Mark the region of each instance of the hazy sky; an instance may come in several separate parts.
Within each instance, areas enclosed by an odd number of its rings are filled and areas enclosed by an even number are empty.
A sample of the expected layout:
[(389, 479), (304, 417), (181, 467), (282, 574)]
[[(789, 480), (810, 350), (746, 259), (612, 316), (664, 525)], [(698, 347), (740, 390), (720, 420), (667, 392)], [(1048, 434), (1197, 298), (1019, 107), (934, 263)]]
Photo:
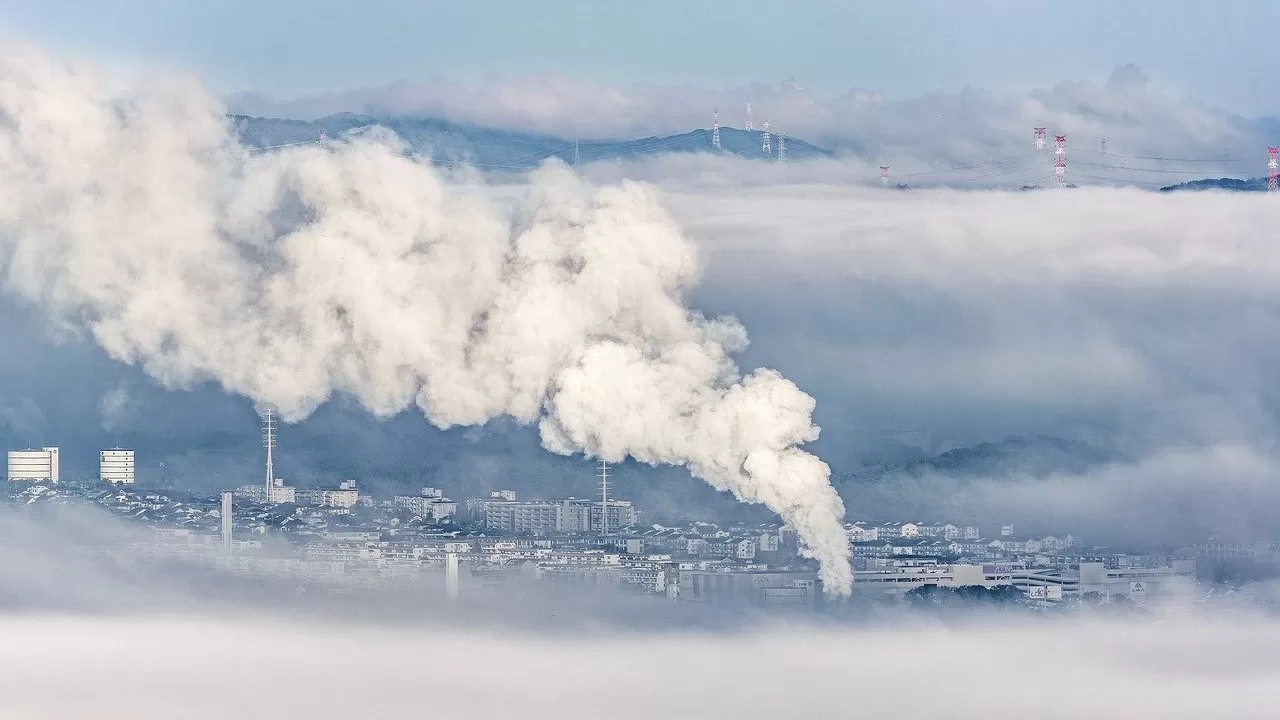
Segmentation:
[(639, 2), (560, 0), (421, 0), (287, 0), (202, 3), (167, 0), (0, 0), (0, 34), (82, 53), (98, 60), (127, 64), (150, 60), (197, 70), (217, 91), (256, 90), (288, 95), (442, 76), (468, 82), (490, 73), (559, 72), (578, 79), (616, 82), (690, 83), (715, 88), (793, 78), (823, 94), (854, 86), (882, 90), (892, 97), (973, 85), (999, 91), (1047, 86), (1061, 79), (1103, 79), (1116, 64), (1137, 63), (1157, 82), (1234, 111), (1251, 114), (1274, 113), (1268, 30), (1280, 21), (1280, 6), (1270, 0), (1234, 0), (1229, 3), (1169, 0), (1157, 4), (1089, 1), (1055, 4), (989, 0), (913, 0), (898, 2), (863, 0), (799, 0), (784, 4), (754, 0), (712, 4), (673, 0)]

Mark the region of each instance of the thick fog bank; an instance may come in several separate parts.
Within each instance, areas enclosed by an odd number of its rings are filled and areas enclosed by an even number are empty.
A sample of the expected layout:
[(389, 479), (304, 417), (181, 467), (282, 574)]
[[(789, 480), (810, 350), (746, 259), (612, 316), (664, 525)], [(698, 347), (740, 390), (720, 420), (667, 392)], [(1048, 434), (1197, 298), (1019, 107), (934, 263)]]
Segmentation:
[(6, 717), (48, 720), (89, 717), (134, 720), (231, 717), (342, 718), (424, 713), (473, 718), (585, 718), (867, 716), (986, 718), (1014, 708), (1032, 708), (1040, 718), (1116, 717), (1203, 718), (1252, 717), (1272, 706), (1280, 668), (1280, 623), (1251, 619), (1213, 620), (1191, 617), (1124, 625), (1091, 620), (1067, 625), (820, 632), (797, 626), (735, 637), (665, 635), (551, 639), (518, 634), (357, 630), (345, 625), (167, 619), (126, 622), (70, 617), (0, 619), (5, 644), (0, 653), (0, 703)]

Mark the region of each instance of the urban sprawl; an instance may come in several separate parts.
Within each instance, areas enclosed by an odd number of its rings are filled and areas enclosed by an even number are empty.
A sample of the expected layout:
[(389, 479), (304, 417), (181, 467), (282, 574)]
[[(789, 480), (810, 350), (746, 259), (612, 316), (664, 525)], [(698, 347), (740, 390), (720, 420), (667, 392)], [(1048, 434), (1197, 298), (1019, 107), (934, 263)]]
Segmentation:
[[(119, 448), (100, 451), (100, 474), (95, 482), (61, 482), (57, 447), (8, 452), (9, 501), (28, 504), (67, 494), (90, 500), (142, 524), (151, 540), (131, 546), (134, 552), (187, 556), (234, 574), (348, 584), (420, 583), (455, 597), (471, 585), (536, 582), (614, 590), (672, 600), (746, 606), (815, 608), (824, 601), (816, 566), (804, 557), (793, 532), (781, 523), (727, 525), (696, 521), (673, 526), (646, 524), (630, 501), (609, 497), (608, 465), (600, 464), (598, 498), (526, 499), (507, 489), (457, 503), (439, 488), (425, 487), (416, 493), (374, 498), (349, 479), (332, 488), (302, 489), (269, 474), (270, 482), (240, 486), (216, 498), (176, 497), (176, 491), (134, 487), (134, 451)], [(925, 590), (976, 588), (1018, 592), (1021, 601), (1048, 606), (1076, 601), (1140, 603), (1191, 587), (1206, 568), (1226, 562), (1274, 561), (1276, 549), (1264, 543), (1228, 542), (1215, 538), (1184, 547), (1135, 553), (1090, 546), (1074, 535), (1022, 536), (1010, 525), (987, 529), (954, 521), (847, 522), (846, 527), (854, 570), (854, 598), (892, 602)], [(267, 537), (282, 537), (287, 543), (264, 543)]]

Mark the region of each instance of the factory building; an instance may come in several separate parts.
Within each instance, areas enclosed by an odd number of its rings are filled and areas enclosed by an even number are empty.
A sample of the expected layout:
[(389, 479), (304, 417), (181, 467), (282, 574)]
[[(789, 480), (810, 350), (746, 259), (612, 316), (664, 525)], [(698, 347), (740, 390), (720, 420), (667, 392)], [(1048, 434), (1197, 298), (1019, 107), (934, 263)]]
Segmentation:
[(711, 603), (715, 605), (814, 608), (822, 605), (821, 583), (816, 573), (788, 571), (750, 571), (732, 572), (680, 570), (677, 595), (680, 600)]
[(1012, 585), (1030, 599), (1051, 602), (1092, 596), (1105, 601), (1121, 597), (1137, 600), (1174, 593), (1185, 588), (1194, 576), (1194, 561), (1174, 560), (1168, 565), (1156, 567), (1107, 567), (1101, 562), (1082, 562), (1063, 570), (1028, 568), (1022, 562), (997, 564), (941, 564), (932, 558), (900, 558), (875, 569), (855, 571), (854, 592), (862, 596), (901, 597), (910, 591), (929, 585), (948, 588), (979, 586), (990, 589)]
[(58, 482), (60, 478), (59, 473), (59, 449), (55, 447), (46, 447), (39, 449), (27, 449), (8, 452), (7, 475), (10, 482), (34, 482), (41, 481)]
[(135, 455), (134, 450), (114, 449), (100, 451), (100, 480), (107, 483), (118, 484), (135, 484)]

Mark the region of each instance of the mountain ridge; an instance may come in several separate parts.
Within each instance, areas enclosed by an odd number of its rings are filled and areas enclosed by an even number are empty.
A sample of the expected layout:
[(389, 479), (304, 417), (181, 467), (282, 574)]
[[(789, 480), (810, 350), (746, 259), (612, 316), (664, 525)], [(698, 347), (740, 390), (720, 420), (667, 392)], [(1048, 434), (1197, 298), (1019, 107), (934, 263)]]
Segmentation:
[[(568, 139), (540, 133), (501, 130), (425, 117), (381, 116), (346, 112), (323, 117), (313, 121), (236, 115), (230, 116), (237, 136), (247, 147), (262, 148), (317, 141), (322, 131), (332, 138), (351, 137), (376, 126), (392, 131), (414, 152), (428, 155), (440, 163), (470, 165), (483, 170), (502, 171), (521, 171), (531, 169), (552, 158), (569, 163), (587, 163), (637, 159), (669, 154), (696, 153), (716, 153), (763, 161), (776, 161), (780, 138), (774, 135), (770, 154), (762, 150), (762, 132), (725, 127), (720, 129), (721, 150), (714, 149), (711, 129), (701, 128), (678, 134), (631, 139)], [(803, 160), (818, 157), (835, 157), (833, 152), (796, 138), (786, 137), (786, 151), (788, 159)]]

